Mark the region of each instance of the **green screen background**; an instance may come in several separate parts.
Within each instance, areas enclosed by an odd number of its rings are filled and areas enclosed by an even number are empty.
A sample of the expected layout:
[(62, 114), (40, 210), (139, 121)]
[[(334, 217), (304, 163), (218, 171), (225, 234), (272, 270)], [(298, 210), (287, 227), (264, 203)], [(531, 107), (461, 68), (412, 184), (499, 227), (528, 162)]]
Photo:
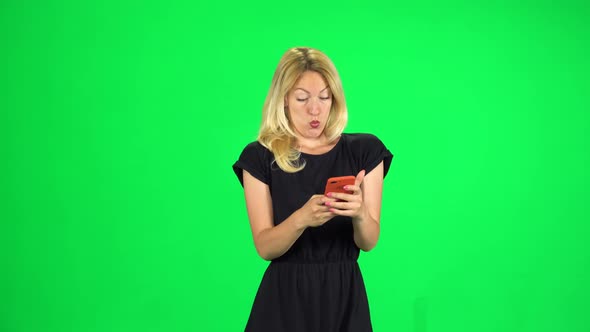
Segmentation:
[(326, 51), (340, 71), (349, 107), (348, 132), (369, 132), (379, 136), (395, 156), (384, 185), (381, 240), (376, 248), (360, 257), (375, 331), (453, 332), (468, 331), (590, 331), (589, 124), (590, 8), (584, 1), (474, 2), (293, 2), (250, 4), (180, 1), (55, 1), (37, 2), (4, 0), (0, 4), (0, 201), (0, 331), (242, 331), (267, 262), (258, 257), (252, 242), (242, 189), (230, 168), (245, 145), (256, 138), (263, 103), (275, 68), (283, 52), (292, 46), (310, 46)]

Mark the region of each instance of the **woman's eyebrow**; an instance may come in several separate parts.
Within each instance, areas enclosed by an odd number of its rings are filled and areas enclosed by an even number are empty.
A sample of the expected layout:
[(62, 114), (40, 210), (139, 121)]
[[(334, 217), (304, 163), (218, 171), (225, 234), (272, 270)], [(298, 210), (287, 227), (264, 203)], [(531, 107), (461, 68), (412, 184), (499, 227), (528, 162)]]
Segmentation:
[[(310, 94), (310, 92), (304, 89), (299, 87), (299, 88), (294, 89), (297, 90), (302, 90), (309, 94)], [(319, 91), (322, 92), (330, 87), (328, 86), (327, 86), (321, 90)]]

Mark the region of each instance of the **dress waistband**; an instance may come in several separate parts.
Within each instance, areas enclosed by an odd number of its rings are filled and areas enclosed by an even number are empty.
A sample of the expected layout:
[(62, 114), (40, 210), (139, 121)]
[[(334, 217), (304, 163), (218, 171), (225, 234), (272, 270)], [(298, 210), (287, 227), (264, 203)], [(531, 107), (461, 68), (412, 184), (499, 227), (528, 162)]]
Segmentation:
[(276, 259), (271, 261), (271, 264), (291, 264), (304, 265), (308, 264), (315, 265), (321, 265), (325, 264), (329, 265), (338, 264), (355, 264), (359, 262), (355, 259), (345, 259), (323, 260), (313, 260), (295, 259), (291, 258), (287, 260)]

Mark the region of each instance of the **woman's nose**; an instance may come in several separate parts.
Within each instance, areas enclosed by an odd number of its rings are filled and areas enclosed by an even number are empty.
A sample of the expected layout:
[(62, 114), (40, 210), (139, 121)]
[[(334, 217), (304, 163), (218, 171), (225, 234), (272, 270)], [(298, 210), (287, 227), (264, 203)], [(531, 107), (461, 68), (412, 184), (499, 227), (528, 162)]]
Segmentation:
[(309, 113), (312, 115), (318, 115), (320, 112), (320, 104), (319, 100), (315, 99), (316, 98), (311, 98), (311, 101), (309, 107)]

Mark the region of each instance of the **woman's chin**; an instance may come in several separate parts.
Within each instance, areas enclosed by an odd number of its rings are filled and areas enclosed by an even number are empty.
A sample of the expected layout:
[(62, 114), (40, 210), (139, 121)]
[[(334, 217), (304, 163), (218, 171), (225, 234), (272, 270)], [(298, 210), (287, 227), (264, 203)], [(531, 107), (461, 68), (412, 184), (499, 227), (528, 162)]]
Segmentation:
[(305, 137), (305, 138), (314, 139), (321, 138), (323, 135), (323, 128), (312, 128), (308, 130), (307, 131)]
[(298, 135), (299, 136), (304, 139), (318, 139), (323, 138), (324, 134), (324, 126), (316, 128), (308, 127), (303, 130), (295, 130), (295, 131)]

